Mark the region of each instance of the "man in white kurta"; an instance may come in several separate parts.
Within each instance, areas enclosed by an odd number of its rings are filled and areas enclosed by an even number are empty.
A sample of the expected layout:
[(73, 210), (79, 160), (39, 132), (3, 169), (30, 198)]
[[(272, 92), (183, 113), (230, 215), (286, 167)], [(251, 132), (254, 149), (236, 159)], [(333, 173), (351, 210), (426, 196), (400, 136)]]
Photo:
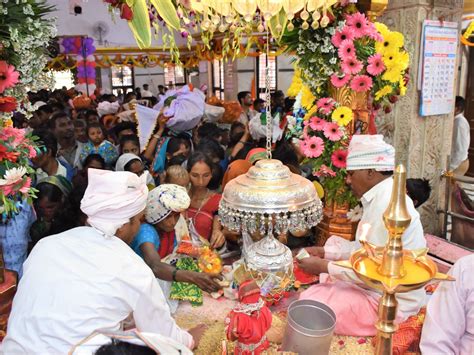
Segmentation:
[[(366, 241), (379, 246), (384, 246), (388, 239), (388, 232), (384, 226), (383, 215), (389, 204), (393, 185), (393, 179), (389, 172), (394, 171), (394, 148), (384, 142), (382, 135), (354, 135), (350, 142), (347, 163), (348, 176), (345, 181), (351, 188), (355, 196), (360, 198), (363, 209), (363, 213), (356, 232), (355, 241), (351, 242), (336, 236), (330, 237), (323, 248), (319, 247), (307, 248), (308, 252), (314, 256), (299, 261), (299, 266), (308, 273), (321, 274), (321, 283), (328, 281), (328, 285), (316, 285), (304, 292), (301, 298), (312, 298), (325, 302), (331, 298), (335, 302), (334, 306), (338, 320), (335, 332), (346, 335), (365, 336), (375, 335), (374, 321), (377, 317), (377, 304), (381, 294), (366, 287), (362, 282), (352, 271), (337, 265), (330, 261), (345, 260), (349, 259), (351, 253), (360, 248), (359, 240), (363, 234)], [(412, 220), (402, 237), (404, 249), (419, 249), (427, 247), (419, 215), (415, 208), (411, 199), (406, 195), (406, 205)], [(418, 312), (425, 303), (426, 294), (423, 289), (396, 295), (399, 302), (398, 315), (399, 320), (404, 319)], [(344, 302), (348, 294), (352, 297)], [(336, 295), (340, 296), (343, 300), (337, 300)], [(323, 287), (325, 292), (319, 292)], [(348, 320), (352, 315), (354, 320)], [(333, 285), (331, 291), (329, 284)]]
[(469, 165), (469, 159), (468, 154), (470, 146), (470, 125), (464, 114), (465, 102), (464, 98), (458, 96), (456, 97), (455, 112), (455, 116), (453, 126), (453, 135), (450, 166), (450, 170), (452, 170), (459, 175), (463, 175), (468, 171)]
[(457, 261), (448, 274), (455, 278), (455, 281), (449, 281), (441, 282), (428, 304), (421, 337), (420, 348), (423, 354), (443, 354), (470, 355), (474, 354), (474, 253), (462, 258)]
[(8, 325), (8, 332), (3, 344), (4, 354), (65, 354), (77, 343), (97, 330), (115, 331), (120, 329), (122, 321), (132, 313), (138, 331), (160, 333), (192, 348), (194, 339), (189, 333), (179, 328), (171, 317), (165, 298), (150, 268), (127, 245), (138, 230), (147, 199), (146, 174), (140, 177), (128, 172), (117, 172), (89, 169), (89, 185), (81, 204), (82, 211), (87, 214), (89, 227), (80, 227), (44, 239), (37, 244), (24, 265), (24, 275), (18, 287)]

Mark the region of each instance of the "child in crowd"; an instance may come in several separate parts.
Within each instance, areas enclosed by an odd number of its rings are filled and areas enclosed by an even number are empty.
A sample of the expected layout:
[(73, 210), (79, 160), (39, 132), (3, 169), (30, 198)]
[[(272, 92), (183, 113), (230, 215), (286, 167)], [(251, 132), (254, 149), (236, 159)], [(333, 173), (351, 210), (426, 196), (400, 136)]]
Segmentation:
[(120, 142), (119, 150), (120, 154), (131, 153), (131, 154), (140, 155), (140, 149), (139, 140), (138, 136), (134, 135), (126, 135), (121, 137)]
[(188, 188), (190, 182), (189, 175), (187, 171), (183, 166), (179, 165), (173, 165), (169, 167), (168, 167), (166, 171), (165, 183), (169, 184), (173, 184), (181, 186), (185, 188)]
[(80, 155), (80, 159), (82, 163), (83, 163), (87, 156), (94, 153), (100, 155), (104, 160), (107, 166), (112, 166), (118, 158), (117, 152), (113, 144), (106, 139), (104, 130), (101, 125), (97, 122), (93, 122), (88, 124), (87, 130), (87, 134), (90, 141), (84, 145)]

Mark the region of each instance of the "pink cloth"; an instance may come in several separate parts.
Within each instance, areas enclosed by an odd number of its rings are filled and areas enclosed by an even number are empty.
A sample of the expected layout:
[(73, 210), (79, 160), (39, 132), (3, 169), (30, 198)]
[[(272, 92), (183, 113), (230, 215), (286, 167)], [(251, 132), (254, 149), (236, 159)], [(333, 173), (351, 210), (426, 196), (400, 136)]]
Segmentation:
[(369, 295), (366, 290), (352, 283), (337, 280), (332, 282), (327, 276), (327, 274), (321, 274), (320, 284), (314, 285), (309, 288), (301, 294), (300, 299), (309, 299), (321, 302), (329, 306), (336, 313), (336, 322), (335, 333), (339, 335), (360, 336), (374, 336), (376, 333), (375, 323), (377, 322), (377, 315), (378, 299)]

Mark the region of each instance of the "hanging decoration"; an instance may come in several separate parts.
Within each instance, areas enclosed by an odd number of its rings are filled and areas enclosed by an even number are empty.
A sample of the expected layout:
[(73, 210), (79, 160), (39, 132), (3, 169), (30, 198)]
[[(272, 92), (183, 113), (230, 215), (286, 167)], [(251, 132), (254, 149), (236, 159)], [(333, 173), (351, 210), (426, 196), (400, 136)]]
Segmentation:
[(348, 203), (352, 206), (357, 202), (345, 183), (345, 161), (348, 143), (353, 133), (374, 133), (375, 125), (374, 121), (375, 113), (382, 108), (384, 112), (391, 112), (391, 105), (397, 101), (399, 95), (405, 95), (408, 78), (409, 55), (404, 48), (404, 38), (401, 33), (389, 30), (384, 24), (371, 21), (353, 5), (333, 7), (330, 17), (323, 26), (303, 26), (305, 21), (300, 18), (292, 20), (295, 27), (292, 31), (288, 28), (281, 41), (287, 51), (296, 54), (296, 71), (288, 95), (299, 97), (300, 104), (295, 108), (295, 116), (299, 117), (300, 127), (291, 129), (291, 137), (299, 140), (300, 148), (313, 169), (313, 174), (319, 177), (326, 191), (326, 203)]
[(223, 56), (236, 56), (243, 50), (249, 50), (241, 48), (242, 40), (246, 34), (257, 32), (262, 33), (269, 29), (274, 40), (278, 42), (284, 32), (287, 25), (292, 29), (295, 25), (291, 22), (297, 15), (304, 20), (303, 27), (311, 25), (323, 26), (328, 21), (332, 6), (338, 3), (338, 0), (180, 0), (176, 1), (168, 0), (104, 0), (109, 6), (111, 13), (119, 13), (121, 18), (127, 20), (137, 43), (140, 48), (147, 48), (151, 46), (152, 34), (152, 28), (157, 38), (161, 38), (169, 49), (174, 63), (180, 63), (179, 50), (176, 44), (174, 35), (176, 34), (187, 40), (188, 48), (192, 46), (194, 36), (200, 37), (200, 41), (209, 47), (214, 36), (223, 36)]
[(61, 53), (68, 55), (75, 55), (75, 67), (77, 70), (77, 81), (76, 90), (80, 91), (88, 96), (92, 95), (96, 87), (95, 78), (96, 80), (96, 60), (94, 54), (95, 50), (94, 41), (92, 38), (80, 36), (74, 37), (64, 37), (61, 41), (60, 45)]

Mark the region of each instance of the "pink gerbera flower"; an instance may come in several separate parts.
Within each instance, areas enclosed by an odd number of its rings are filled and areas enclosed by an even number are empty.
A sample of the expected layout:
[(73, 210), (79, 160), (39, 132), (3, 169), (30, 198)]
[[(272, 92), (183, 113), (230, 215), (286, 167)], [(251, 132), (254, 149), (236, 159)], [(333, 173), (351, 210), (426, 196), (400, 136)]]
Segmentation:
[(372, 80), (369, 76), (365, 75), (355, 75), (350, 84), (351, 89), (357, 92), (364, 92), (371, 89), (372, 85)]
[(310, 126), (312, 130), (318, 131), (322, 131), (324, 128), (327, 122), (323, 119), (319, 117), (315, 116), (310, 119), (309, 127)]
[(353, 74), (358, 74), (364, 65), (358, 60), (354, 58), (350, 58), (342, 61), (341, 68), (345, 75)]
[(380, 54), (376, 54), (369, 57), (368, 60), (367, 72), (372, 75), (374, 76), (378, 76), (379, 75), (385, 70), (385, 66), (383, 62), (382, 57)]
[(328, 122), (325, 126), (323, 132), (326, 138), (330, 140), (335, 142), (340, 140), (342, 138), (343, 134), (342, 130), (340, 129), (338, 124), (334, 122)]
[(346, 150), (340, 149), (335, 151), (334, 151), (332, 155), (331, 156), (331, 161), (334, 166), (338, 168), (345, 168), (346, 166), (346, 161), (348, 153), (348, 151)]
[(379, 42), (383, 41), (383, 37), (377, 30), (374, 24), (375, 23), (369, 22), (368, 23), (366, 31), (366, 35), (370, 38), (376, 41), (380, 41)]
[(351, 28), (347, 26), (345, 26), (342, 30), (338, 31), (336, 31), (332, 37), (331, 41), (334, 46), (338, 48), (339, 48), (342, 42), (346, 40), (353, 40), (354, 36)]
[(340, 77), (336, 74), (332, 74), (330, 79), (333, 86), (337, 88), (340, 88), (347, 84), (350, 80), (351, 79), (351, 75), (344, 75), (341, 77)]
[(368, 26), (368, 22), (366, 16), (363, 14), (358, 12), (352, 15), (347, 16), (346, 23), (346, 25), (351, 27), (352, 31), (353, 31), (354, 39), (357, 39), (363, 37), (367, 32)]
[(342, 61), (352, 58), (356, 58), (356, 50), (354, 44), (352, 40), (345, 40), (341, 42), (341, 43), (338, 50), (338, 54)]
[(317, 172), (316, 171), (313, 175), (317, 177), (335, 177), (336, 175), (336, 173), (330, 168), (324, 164), (322, 164)]
[(19, 72), (15, 71), (15, 67), (11, 65), (10, 65), (5, 61), (0, 61), (0, 94), (4, 92), (7, 88), (14, 86), (18, 81), (19, 76)]
[(315, 158), (319, 157), (323, 152), (324, 150), (324, 141), (319, 137), (312, 137), (303, 141), (302, 150), (305, 155), (310, 158)]
[(335, 101), (331, 98), (322, 98), (318, 100), (316, 104), (321, 113), (325, 114), (326, 115), (330, 113), (333, 110)]

